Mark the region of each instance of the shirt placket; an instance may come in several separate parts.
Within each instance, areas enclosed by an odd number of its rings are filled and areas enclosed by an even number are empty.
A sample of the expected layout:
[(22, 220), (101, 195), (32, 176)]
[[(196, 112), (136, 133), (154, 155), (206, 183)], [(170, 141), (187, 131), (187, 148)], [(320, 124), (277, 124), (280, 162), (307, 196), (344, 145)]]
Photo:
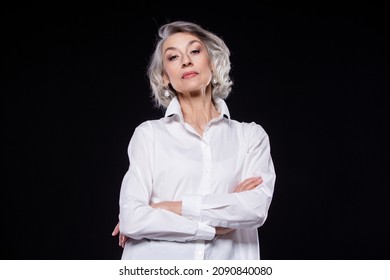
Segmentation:
[[(210, 191), (211, 186), (212, 164), (212, 157), (210, 143), (210, 137), (209, 126), (207, 126), (205, 130), (201, 139), (201, 144), (203, 163), (203, 175), (201, 187), (200, 192), (203, 195), (207, 195)], [(205, 243), (203, 240), (199, 240), (196, 242), (195, 255), (195, 259), (204, 259), (205, 251)]]

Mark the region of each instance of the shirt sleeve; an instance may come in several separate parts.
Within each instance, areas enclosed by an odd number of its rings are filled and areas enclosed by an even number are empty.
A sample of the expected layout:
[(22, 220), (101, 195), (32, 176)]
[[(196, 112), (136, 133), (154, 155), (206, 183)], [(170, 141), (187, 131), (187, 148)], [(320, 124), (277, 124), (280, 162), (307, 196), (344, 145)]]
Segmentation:
[(119, 216), (120, 232), (133, 239), (139, 240), (144, 238), (149, 239), (171, 241), (183, 242), (195, 240), (210, 240), (214, 238), (215, 234), (215, 229), (207, 224), (184, 217), (163, 209), (155, 209), (150, 206), (150, 200), (152, 189), (153, 155), (153, 131), (151, 125), (146, 122), (136, 128), (128, 146), (128, 153), (130, 165), (123, 179), (120, 192), (119, 207)]
[(268, 135), (260, 125), (253, 123), (245, 124), (244, 135), (247, 138), (245, 150), (246, 154), (243, 170), (243, 176), (242, 181), (247, 178), (257, 176), (262, 176), (263, 182), (253, 190), (236, 193), (197, 195), (188, 194), (184, 195), (182, 202), (182, 210), (183, 216), (205, 223), (214, 227), (220, 226), (230, 228), (256, 228), (262, 226), (267, 217), (273, 194), (276, 177), (274, 166), (271, 155), (270, 144)]

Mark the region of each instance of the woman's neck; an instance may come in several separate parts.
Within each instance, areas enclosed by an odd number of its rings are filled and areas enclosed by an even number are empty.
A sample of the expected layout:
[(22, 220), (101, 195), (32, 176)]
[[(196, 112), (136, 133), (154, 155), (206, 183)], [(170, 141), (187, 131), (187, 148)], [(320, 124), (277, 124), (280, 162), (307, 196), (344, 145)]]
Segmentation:
[(184, 119), (184, 121), (193, 127), (197, 131), (200, 136), (202, 136), (208, 122), (215, 118), (219, 116), (219, 113), (216, 109), (212, 101), (211, 94), (203, 94), (199, 95), (179, 95), (179, 99)]

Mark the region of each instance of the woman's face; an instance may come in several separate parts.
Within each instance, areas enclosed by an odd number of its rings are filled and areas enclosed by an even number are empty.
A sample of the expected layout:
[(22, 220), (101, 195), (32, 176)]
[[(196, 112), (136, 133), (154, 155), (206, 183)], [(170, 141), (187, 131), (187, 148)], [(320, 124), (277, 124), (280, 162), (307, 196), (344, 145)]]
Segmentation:
[(164, 75), (164, 85), (171, 83), (172, 87), (178, 92), (185, 94), (190, 92), (205, 91), (206, 88), (210, 83), (212, 76), (212, 69), (206, 47), (197, 37), (189, 33), (176, 33), (167, 38), (163, 45), (163, 63), (165, 72)]

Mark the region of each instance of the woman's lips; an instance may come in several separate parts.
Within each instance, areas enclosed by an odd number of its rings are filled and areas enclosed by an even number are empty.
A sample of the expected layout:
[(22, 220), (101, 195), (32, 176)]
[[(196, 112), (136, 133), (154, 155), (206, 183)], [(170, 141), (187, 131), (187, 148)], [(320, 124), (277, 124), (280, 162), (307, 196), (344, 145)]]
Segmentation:
[(197, 75), (199, 73), (192, 71), (191, 72), (187, 72), (182, 75), (183, 80), (184, 79), (191, 78)]

